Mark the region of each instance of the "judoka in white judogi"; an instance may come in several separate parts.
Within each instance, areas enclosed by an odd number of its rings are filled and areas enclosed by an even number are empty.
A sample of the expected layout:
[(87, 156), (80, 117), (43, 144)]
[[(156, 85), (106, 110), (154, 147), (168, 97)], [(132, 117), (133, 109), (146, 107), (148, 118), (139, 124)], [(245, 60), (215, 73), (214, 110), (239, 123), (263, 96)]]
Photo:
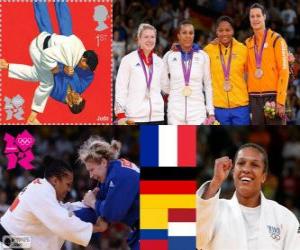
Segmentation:
[(32, 104), (32, 110), (42, 113), (44, 110), (49, 96), (54, 85), (54, 78), (51, 69), (56, 68), (58, 61), (64, 65), (72, 66), (74, 68), (79, 62), (85, 50), (84, 46), (79, 38), (74, 35), (68, 36), (52, 34), (48, 44), (49, 48), (43, 50), (43, 43), (46, 37), (50, 35), (48, 32), (43, 32), (31, 42), (29, 50), (31, 58), (33, 62), (33, 66), (9, 63), (9, 72), (8, 76), (12, 78), (28, 81), (41, 82), (35, 91)]
[(266, 199), (260, 189), (261, 182), (265, 181), (265, 172), (261, 172), (264, 166), (260, 156), (266, 155), (257, 150), (257, 144), (245, 144), (238, 152), (234, 168), (233, 175), (236, 191), (231, 200), (219, 199), (220, 191), (220, 186), (227, 177), (232, 166), (231, 160), (226, 156), (216, 160), (213, 181), (204, 183), (197, 192), (197, 250), (207, 250), (292, 250), (299, 249), (300, 241), (299, 223), (295, 215), (286, 208), (271, 200)]
[(250, 248), (247, 236), (248, 229), (245, 220), (243, 210), (245, 210), (243, 206), (239, 204), (235, 194), (231, 200), (221, 199), (219, 197), (221, 190), (211, 199), (205, 200), (201, 198), (204, 191), (209, 183), (207, 181), (197, 192), (197, 206), (198, 213), (197, 222), (198, 236), (199, 240), (197, 246), (199, 250), (217, 249), (224, 250), (246, 250), (250, 249), (265, 250), (292, 250), (297, 249), (300, 245), (300, 234), (296, 232), (300, 226), (294, 214), (286, 208), (274, 201), (266, 199), (261, 192), (261, 205), (258, 211), (256, 238), (252, 244), (254, 248)]
[(17, 236), (24, 235), (31, 237), (31, 250), (37, 250), (41, 249), (46, 250), (57, 250), (61, 248), (65, 240), (68, 240), (81, 245), (87, 246), (90, 240), (93, 230), (93, 224), (81, 221), (80, 219), (71, 213), (59, 203), (56, 197), (56, 193), (54, 187), (45, 179), (37, 179), (30, 183), (19, 195), (11, 206), (1, 218), (1, 224), (9, 234)]

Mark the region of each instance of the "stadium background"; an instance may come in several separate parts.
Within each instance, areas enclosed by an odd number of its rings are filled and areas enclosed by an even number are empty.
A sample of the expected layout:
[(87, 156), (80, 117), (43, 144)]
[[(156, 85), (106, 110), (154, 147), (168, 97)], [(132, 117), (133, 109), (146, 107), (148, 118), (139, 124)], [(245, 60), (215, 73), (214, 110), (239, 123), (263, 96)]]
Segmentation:
[[(197, 144), (198, 152), (197, 159), (197, 163), (199, 175), (197, 176), (198, 187), (207, 180), (211, 179), (213, 172), (213, 168), (215, 159), (226, 155), (233, 159), (238, 147), (247, 142), (254, 142), (264, 147), (267, 152), (269, 160), (269, 170), (268, 177), (263, 187), (263, 192), (267, 198), (278, 202), (292, 211), (300, 221), (300, 128), (296, 126), (292, 126), (260, 127), (228, 127), (212, 126), (208, 127), (202, 126), (198, 127)], [(233, 180), (230, 174), (227, 180), (222, 186), (222, 198), (231, 198), (234, 191)]]
[[(157, 45), (155, 50), (158, 55), (162, 57), (176, 39), (176, 28), (178, 23), (185, 19), (190, 19), (193, 23), (195, 27), (195, 42), (203, 47), (211, 41), (215, 36), (215, 27), (214, 23), (217, 18), (222, 15), (226, 15), (230, 16), (234, 19), (235, 27), (235, 37), (240, 41), (244, 42), (251, 33), (248, 17), (248, 12), (249, 6), (255, 2), (262, 3), (266, 8), (268, 13), (267, 18), (267, 26), (284, 36), (289, 46), (289, 50), (294, 53), (295, 58), (295, 62), (292, 66), (295, 78), (290, 78), (287, 101), (287, 106), (290, 124), (295, 124), (300, 125), (300, 0), (273, 0), (261, 1), (221, 0), (175, 0), (171, 1), (165, 0), (114, 0), (113, 3), (113, 75), (115, 80), (120, 62), (123, 56), (137, 48), (136, 39), (136, 33), (139, 24), (145, 22), (149, 23), (155, 26), (158, 32)], [(292, 20), (292, 24), (287, 24), (288, 20)]]
[[(90, 179), (85, 167), (79, 164), (77, 160), (78, 156), (77, 151), (82, 143), (92, 135), (98, 135), (110, 142), (113, 139), (119, 140), (122, 144), (122, 148), (120, 156), (138, 164), (139, 149), (138, 140), (138, 127), (96, 126), (21, 126), (16, 127), (10, 126), (1, 126), (0, 131), (0, 147), (1, 151), (0, 158), (0, 218), (14, 199), (23, 188), (36, 177), (43, 177), (43, 166), (47, 165), (47, 156), (65, 160), (66, 162), (74, 167), (74, 180), (72, 189), (65, 201), (75, 201), (82, 200), (84, 193), (96, 185)], [(24, 131), (25, 128), (36, 140), (32, 151), (35, 158), (32, 162), (36, 169), (30, 171), (25, 170), (18, 165), (14, 170), (6, 170), (7, 160), (3, 152), (5, 147), (4, 134), (8, 133), (15, 137), (20, 133)], [(92, 250), (96, 249), (107, 250), (127, 250), (126, 238), (129, 229), (121, 224), (114, 224), (111, 229), (104, 233), (99, 240), (95, 239), (86, 249), (75, 244), (68, 243), (61, 249), (68, 250), (72, 250), (85, 249)]]

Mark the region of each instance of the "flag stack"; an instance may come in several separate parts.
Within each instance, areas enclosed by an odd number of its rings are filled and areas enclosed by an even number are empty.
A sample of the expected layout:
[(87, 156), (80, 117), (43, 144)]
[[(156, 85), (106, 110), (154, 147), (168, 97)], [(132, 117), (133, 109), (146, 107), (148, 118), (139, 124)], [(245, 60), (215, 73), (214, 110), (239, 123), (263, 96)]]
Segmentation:
[(142, 168), (141, 175), (140, 193), (141, 201), (140, 203), (141, 207), (141, 221), (140, 250), (170, 250), (195, 249), (195, 235), (196, 237), (195, 213), (196, 197), (195, 199), (196, 185), (196, 168)]

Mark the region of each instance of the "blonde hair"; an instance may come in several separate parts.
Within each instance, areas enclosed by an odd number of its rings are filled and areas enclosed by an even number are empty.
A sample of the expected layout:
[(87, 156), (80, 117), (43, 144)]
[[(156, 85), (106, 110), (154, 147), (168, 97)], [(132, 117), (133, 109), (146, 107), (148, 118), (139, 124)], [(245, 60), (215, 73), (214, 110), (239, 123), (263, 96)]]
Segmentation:
[(153, 30), (155, 32), (155, 36), (157, 35), (157, 31), (155, 27), (147, 23), (141, 23), (138, 28), (137, 35), (138, 38), (140, 38), (142, 34), (143, 31), (147, 29)]
[(113, 140), (112, 140), (110, 144), (104, 140), (104, 139), (99, 136), (92, 136), (87, 140), (86, 140), (80, 148), (78, 152), (79, 156), (78, 158), (82, 163), (86, 163), (89, 160), (93, 160), (97, 162), (100, 162), (102, 158), (106, 158), (104, 159), (109, 160), (117, 159), (119, 156), (121, 148), (121, 144), (119, 141)]

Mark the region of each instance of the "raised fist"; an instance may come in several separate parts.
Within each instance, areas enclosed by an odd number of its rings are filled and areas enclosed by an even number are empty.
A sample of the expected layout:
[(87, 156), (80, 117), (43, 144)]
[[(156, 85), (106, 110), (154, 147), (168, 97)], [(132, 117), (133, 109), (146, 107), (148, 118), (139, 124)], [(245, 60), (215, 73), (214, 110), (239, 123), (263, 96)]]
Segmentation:
[(214, 171), (213, 181), (216, 183), (218, 183), (220, 185), (226, 180), (233, 165), (232, 161), (228, 156), (224, 156), (215, 160)]

